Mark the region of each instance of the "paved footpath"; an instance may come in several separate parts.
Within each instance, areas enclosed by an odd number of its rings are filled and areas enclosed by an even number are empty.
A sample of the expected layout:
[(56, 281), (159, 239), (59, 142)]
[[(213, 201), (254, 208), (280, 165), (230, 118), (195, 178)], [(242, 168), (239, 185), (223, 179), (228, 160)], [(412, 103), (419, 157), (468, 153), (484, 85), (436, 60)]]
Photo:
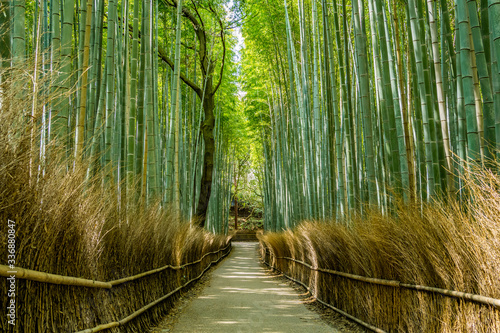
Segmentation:
[(296, 291), (281, 281), (267, 274), (265, 269), (260, 265), (257, 252), (257, 243), (235, 243), (231, 253), (212, 274), (211, 281), (198, 298), (195, 299), (183, 310), (172, 332), (221, 332), (277, 332), (289, 333), (298, 332), (316, 333), (327, 332), (340, 332), (322, 321), (317, 313), (308, 310), (300, 300)]

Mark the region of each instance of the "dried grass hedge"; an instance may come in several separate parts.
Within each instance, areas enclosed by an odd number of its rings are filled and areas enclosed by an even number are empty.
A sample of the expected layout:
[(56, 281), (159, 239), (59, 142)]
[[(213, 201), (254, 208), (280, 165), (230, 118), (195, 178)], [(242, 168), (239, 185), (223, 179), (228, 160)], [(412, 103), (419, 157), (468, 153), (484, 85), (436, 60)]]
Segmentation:
[[(56, 158), (57, 154), (52, 154), (43, 174), (36, 171), (30, 175), (30, 154), (31, 148), (30, 131), (20, 130), (25, 127), (21, 113), (22, 105), (18, 109), (12, 102), (10, 109), (4, 104), (0, 114), (0, 227), (1, 258), (7, 259), (7, 237), (8, 219), (15, 221), (16, 241), (16, 266), (49, 273), (105, 281), (115, 280), (137, 274), (169, 264), (179, 265), (195, 261), (208, 252), (219, 250), (229, 243), (228, 237), (211, 235), (182, 221), (172, 213), (159, 208), (156, 203), (144, 208), (139, 205), (128, 206), (126, 217), (123, 209), (119, 209), (114, 187), (103, 191), (98, 177), (95, 182), (84, 182), (86, 171), (84, 167), (67, 173), (65, 160)], [(6, 324), (7, 298), (7, 282), (0, 283), (2, 318), (0, 325), (0, 332), (74, 332), (121, 319), (199, 275), (207, 265), (222, 254), (209, 255), (199, 264), (189, 266), (181, 270), (168, 270), (108, 289), (91, 288), (50, 284), (20, 279), (16, 280), (16, 299), (17, 309), (15, 326)], [(177, 294), (122, 327), (108, 330), (112, 332), (144, 332), (169, 311)], [(57, 151), (57, 146), (51, 146), (50, 151)]]
[(500, 300), (500, 176), (489, 171), (471, 166), (464, 177), (467, 190), (471, 198), (468, 204), (461, 206), (457, 203), (446, 205), (426, 205), (421, 213), (416, 207), (400, 206), (392, 218), (373, 212), (364, 218), (357, 217), (345, 223), (304, 222), (295, 229), (281, 233), (268, 233), (260, 237), (262, 258), (277, 269), (307, 285), (316, 297), (374, 326), (390, 332), (500, 332), (500, 308), (430, 292), (374, 284), (316, 271), (292, 260), (276, 259), (282, 257), (290, 257), (307, 263), (312, 266), (368, 277), (399, 281), (403, 283), (428, 286), (482, 295)]

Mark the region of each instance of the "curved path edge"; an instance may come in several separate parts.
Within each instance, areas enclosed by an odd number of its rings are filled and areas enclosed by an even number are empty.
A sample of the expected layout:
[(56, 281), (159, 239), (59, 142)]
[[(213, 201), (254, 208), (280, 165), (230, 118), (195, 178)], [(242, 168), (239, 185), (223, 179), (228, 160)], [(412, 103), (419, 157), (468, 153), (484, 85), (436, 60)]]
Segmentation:
[(182, 333), (187, 332), (215, 332), (219, 333), (230, 332), (281, 332), (285, 333), (304, 332), (340, 332), (323, 321), (318, 314), (308, 309), (299, 298), (297, 291), (281, 280), (266, 273), (266, 269), (260, 265), (257, 250), (258, 243), (252, 242), (234, 242), (232, 253), (213, 271), (211, 280), (206, 288), (182, 311), (172, 332)]

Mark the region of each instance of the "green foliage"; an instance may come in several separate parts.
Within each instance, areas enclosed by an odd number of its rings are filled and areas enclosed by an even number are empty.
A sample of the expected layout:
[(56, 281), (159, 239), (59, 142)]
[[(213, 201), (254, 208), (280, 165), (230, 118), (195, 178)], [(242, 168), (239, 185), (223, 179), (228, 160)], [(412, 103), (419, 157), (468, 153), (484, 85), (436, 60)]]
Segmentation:
[(452, 162), (453, 155), (485, 162), (490, 155), (488, 144), (500, 148), (500, 141), (493, 138), (493, 108), (496, 114), (495, 130), (499, 138), (500, 75), (497, 70), (498, 54), (491, 46), (498, 46), (498, 30), (491, 20), (500, 11), (498, 1), (488, 2), (462, 1), (457, 11), (453, 2), (401, 1), (377, 0), (322, 2), (307, 0), (250, 0), (245, 2), (244, 11), (248, 18), (242, 28), (245, 40), (241, 73), (245, 96), (245, 110), (251, 127), (260, 134), (263, 144), (263, 189), (266, 212), (266, 228), (277, 229), (293, 226), (296, 221), (306, 218), (342, 217), (356, 210), (363, 212), (369, 206), (377, 206), (384, 212), (393, 212), (396, 193), (410, 202), (428, 201), (437, 198), (464, 197), (461, 178), (457, 177), (463, 170), (463, 162)]

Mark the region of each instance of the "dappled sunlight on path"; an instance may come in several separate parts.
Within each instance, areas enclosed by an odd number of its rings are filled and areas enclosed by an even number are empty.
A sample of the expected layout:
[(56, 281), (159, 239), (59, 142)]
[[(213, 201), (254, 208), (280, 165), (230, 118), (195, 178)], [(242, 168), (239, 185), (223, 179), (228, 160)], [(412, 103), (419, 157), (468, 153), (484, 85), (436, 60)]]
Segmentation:
[(322, 321), (317, 314), (307, 309), (299, 298), (295, 290), (279, 279), (266, 273), (266, 271), (259, 263), (256, 248), (258, 243), (233, 243), (233, 252), (213, 274), (210, 284), (183, 312), (174, 328), (174, 332), (310, 332), (335, 332), (337, 331)]

